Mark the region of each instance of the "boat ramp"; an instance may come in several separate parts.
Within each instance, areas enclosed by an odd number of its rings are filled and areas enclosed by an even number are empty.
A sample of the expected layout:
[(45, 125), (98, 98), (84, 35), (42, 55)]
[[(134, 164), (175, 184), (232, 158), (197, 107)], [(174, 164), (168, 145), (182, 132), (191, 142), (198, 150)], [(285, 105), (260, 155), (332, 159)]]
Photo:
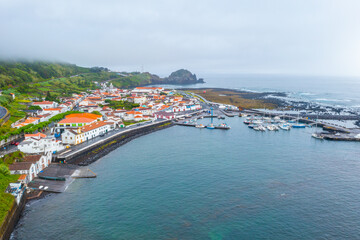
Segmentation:
[(89, 169), (85, 167), (81, 167), (76, 165), (68, 164), (54, 163), (49, 165), (49, 166), (39, 173), (37, 177), (31, 181), (28, 185), (30, 189), (37, 190), (47, 192), (59, 193), (64, 192), (71, 183), (77, 178), (95, 178), (96, 174)]

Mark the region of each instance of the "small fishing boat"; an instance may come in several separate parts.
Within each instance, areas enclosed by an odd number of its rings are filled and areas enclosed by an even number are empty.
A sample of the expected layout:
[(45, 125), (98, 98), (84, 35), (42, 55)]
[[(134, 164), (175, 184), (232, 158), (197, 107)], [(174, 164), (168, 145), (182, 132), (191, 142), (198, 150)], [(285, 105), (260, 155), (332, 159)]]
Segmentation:
[(281, 124), (283, 125), (279, 125), (279, 129), (280, 128), (283, 130), (289, 131), (291, 129), (291, 125), (287, 124)]
[(218, 127), (219, 128), (225, 129), (229, 129), (232, 128), (225, 123), (221, 123), (223, 124), (219, 124)]
[(254, 130), (259, 131), (260, 131), (259, 126), (258, 125), (254, 125), (253, 128)]
[(205, 125), (201, 124), (196, 124), (195, 127), (198, 128), (205, 128)]
[(301, 124), (297, 123), (298, 124), (293, 124), (292, 127), (295, 128), (304, 128), (307, 126), (305, 124)]
[(256, 126), (252, 129), (259, 131), (266, 131), (266, 128), (265, 127), (261, 125), (258, 125)]
[(219, 114), (218, 119), (225, 119), (225, 117), (221, 115), (220, 116)]
[(324, 138), (324, 137), (317, 133), (313, 133), (312, 136), (314, 138), (323, 140)]
[(268, 125), (267, 128), (269, 131), (275, 131), (274, 125)]
[(252, 120), (247, 119), (243, 121), (245, 125), (246, 123), (247, 125), (253, 122), (252, 121)]
[(259, 125), (263, 124), (263, 121), (259, 120), (255, 120), (251, 122), (254, 124), (258, 124)]
[(215, 129), (214, 123), (213, 125), (212, 123), (208, 125), (205, 127), (208, 129)]

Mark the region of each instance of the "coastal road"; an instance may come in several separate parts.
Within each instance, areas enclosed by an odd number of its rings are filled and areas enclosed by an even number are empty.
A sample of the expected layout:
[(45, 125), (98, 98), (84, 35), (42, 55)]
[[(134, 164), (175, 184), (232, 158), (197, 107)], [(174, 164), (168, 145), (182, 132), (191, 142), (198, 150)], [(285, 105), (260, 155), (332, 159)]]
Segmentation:
[[(76, 145), (57, 153), (58, 156), (65, 157), (73, 154), (80, 150), (82, 150), (87, 147), (96, 143), (107, 139), (112, 136), (123, 132), (127, 132), (128, 130), (141, 128), (141, 127), (145, 126), (150, 125), (154, 122), (151, 121), (150, 122), (140, 123), (131, 125), (124, 128), (117, 129), (106, 133), (104, 137), (98, 136), (94, 138), (80, 144)], [(167, 120), (157, 120), (153, 123), (158, 123)]]
[(0, 119), (2, 119), (6, 116), (7, 112), (7, 109), (1, 106), (0, 107)]

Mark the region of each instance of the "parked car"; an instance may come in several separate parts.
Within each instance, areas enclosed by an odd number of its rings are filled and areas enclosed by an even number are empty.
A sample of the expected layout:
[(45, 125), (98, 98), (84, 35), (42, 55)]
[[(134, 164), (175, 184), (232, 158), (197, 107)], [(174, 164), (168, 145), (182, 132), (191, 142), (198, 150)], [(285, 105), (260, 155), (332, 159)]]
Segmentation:
[(19, 142), (16, 142), (12, 145), (18, 146), (19, 144)]

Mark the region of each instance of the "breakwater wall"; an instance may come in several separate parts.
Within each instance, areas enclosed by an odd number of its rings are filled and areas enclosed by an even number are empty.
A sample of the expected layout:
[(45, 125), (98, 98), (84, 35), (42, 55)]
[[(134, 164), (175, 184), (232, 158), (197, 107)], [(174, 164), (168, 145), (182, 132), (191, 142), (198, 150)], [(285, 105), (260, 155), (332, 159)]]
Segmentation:
[(11, 234), (20, 218), (22, 212), (25, 206), (26, 202), (26, 192), (25, 190), (20, 201), (19, 200), (19, 204), (14, 200), (12, 206), (4, 220), (0, 228), (0, 240), (7, 240), (10, 238)]
[(57, 155), (54, 160), (58, 162), (61, 161), (66, 161), (66, 163), (76, 164), (81, 166), (85, 166), (90, 164), (114, 150), (120, 146), (136, 138), (153, 132), (173, 126), (172, 120), (168, 120), (157, 123), (154, 123), (150, 125), (143, 126), (139, 128), (132, 129), (128, 131), (121, 132), (91, 145), (83, 148), (82, 150), (79, 150), (74, 153), (70, 152), (69, 154), (60, 155), (62, 154)]

